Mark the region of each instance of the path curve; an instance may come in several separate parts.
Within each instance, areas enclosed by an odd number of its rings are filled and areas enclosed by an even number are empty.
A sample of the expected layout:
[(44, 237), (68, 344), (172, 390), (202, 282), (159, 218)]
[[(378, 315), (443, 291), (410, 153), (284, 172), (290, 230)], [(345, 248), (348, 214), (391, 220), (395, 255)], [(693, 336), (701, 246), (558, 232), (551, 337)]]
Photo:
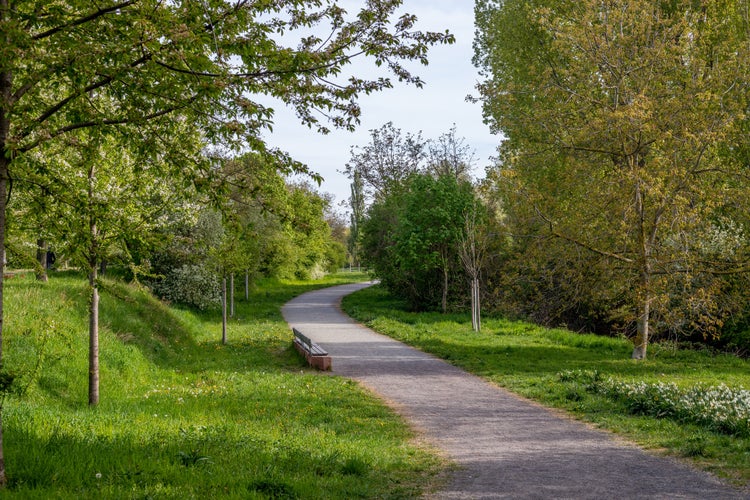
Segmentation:
[(357, 380), (389, 402), (432, 442), (460, 466), (445, 487), (433, 497), (440, 499), (490, 499), (501, 498), (524, 499), (738, 499), (750, 496), (723, 484), (714, 477), (667, 458), (656, 457), (637, 448), (615, 440), (610, 434), (592, 429), (581, 423), (560, 417), (548, 410), (484, 381), (432, 356), (370, 330), (342, 313), (339, 306), (342, 297), (370, 285), (362, 283), (329, 288), (303, 294), (289, 302), (282, 309), (285, 320), (324, 347), (332, 357), (334, 373)]

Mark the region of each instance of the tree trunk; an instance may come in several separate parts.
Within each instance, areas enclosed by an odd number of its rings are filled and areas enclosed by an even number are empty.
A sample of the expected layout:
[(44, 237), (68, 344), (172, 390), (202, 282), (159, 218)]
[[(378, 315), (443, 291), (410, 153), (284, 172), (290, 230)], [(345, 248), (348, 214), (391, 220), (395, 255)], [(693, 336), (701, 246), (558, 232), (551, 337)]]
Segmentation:
[(245, 294), (245, 301), (249, 301), (249, 271), (246, 270), (245, 275), (245, 290), (244, 288)]
[[(11, 153), (7, 148), (7, 142), (10, 131), (10, 119), (3, 106), (10, 101), (12, 86), (12, 74), (8, 71), (0, 72), (0, 268), (4, 271), (0, 273), (0, 367), (3, 363), (3, 301), (5, 258), (6, 254), (5, 249), (7, 194)], [(2, 404), (0, 399), (0, 488), (4, 489), (7, 485), (7, 478), (5, 464), (3, 442), (2, 411)], [(5, 22), (10, 11), (8, 0), (0, 0), (0, 22)], [(3, 43), (6, 43), (11, 35), (6, 32)], [(13, 66), (12, 61), (7, 61), (5, 67), (9, 68)]]
[(48, 252), (48, 245), (47, 241), (42, 238), (37, 240), (37, 246), (36, 259), (39, 267), (36, 273), (36, 278), (38, 281), (47, 282), (48, 280), (47, 270), (48, 264), (47, 256)]
[(649, 339), (649, 322), (650, 310), (649, 297), (647, 296), (642, 305), (642, 310), (637, 322), (637, 332), (634, 343), (634, 349), (632, 355), (632, 359), (642, 360), (646, 358)]
[(479, 290), (479, 280), (475, 277), (472, 281), (471, 291), (472, 293), (471, 297), (472, 307), (472, 327), (475, 332), (479, 332), (481, 329), (481, 310)]
[(227, 281), (225, 276), (222, 280), (222, 344), (227, 345)]
[(235, 316), (234, 289), (234, 273), (230, 274), (230, 288), (229, 292), (230, 300), (230, 312), (229, 316), (233, 318)]
[[(89, 283), (90, 293), (89, 330), (89, 405), (93, 406), (99, 404), (99, 318), (98, 266), (100, 258), (98, 250), (98, 228), (95, 213), (95, 209), (89, 206), (89, 230), (90, 246), (88, 250)], [(95, 166), (92, 162), (88, 172), (88, 195), (89, 205), (93, 201), (96, 188), (95, 183)]]
[(634, 341), (634, 349), (631, 356), (632, 359), (642, 360), (646, 358), (649, 339), (650, 302), (651, 298), (651, 248), (645, 225), (645, 211), (643, 198), (640, 183), (636, 183), (635, 205), (638, 215), (638, 235), (639, 241), (640, 291), (643, 296), (637, 321), (637, 332)]
[(448, 292), (449, 274), (448, 267), (446, 262), (444, 262), (443, 269), (443, 279), (442, 296), (441, 305), (443, 314), (447, 313), (447, 302)]
[(99, 404), (99, 322), (98, 318), (99, 314), (99, 299), (97, 266), (94, 261), (90, 266), (89, 280), (90, 294), (89, 340), (89, 405), (93, 406)]
[[(0, 267), (3, 272), (0, 272), (0, 368), (3, 364), (3, 324), (4, 316), (3, 305), (5, 258), (6, 254), (5, 249), (6, 219), (8, 174), (8, 170), (10, 161), (6, 152), (5, 145), (8, 129), (8, 123), (3, 114), (2, 108), (0, 108), (0, 141), (2, 141), (0, 149)], [(2, 405), (3, 397), (0, 401), (0, 488), (4, 489), (7, 485), (7, 480), (5, 464), (3, 442)], [(7, 2), (0, 2), (0, 6), (7, 8)], [(0, 74), (0, 84), (2, 81), (5, 74)]]

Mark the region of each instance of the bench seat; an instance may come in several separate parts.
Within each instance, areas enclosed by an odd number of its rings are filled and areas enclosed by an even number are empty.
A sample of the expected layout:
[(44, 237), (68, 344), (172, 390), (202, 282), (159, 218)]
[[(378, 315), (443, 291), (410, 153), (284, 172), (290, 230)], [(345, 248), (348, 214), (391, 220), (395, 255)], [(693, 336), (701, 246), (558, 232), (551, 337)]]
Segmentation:
[(313, 341), (308, 337), (295, 328), (293, 328), (294, 338), (294, 345), (298, 352), (304, 356), (309, 365), (320, 370), (327, 371), (331, 370), (332, 366), (332, 361), (326, 350)]

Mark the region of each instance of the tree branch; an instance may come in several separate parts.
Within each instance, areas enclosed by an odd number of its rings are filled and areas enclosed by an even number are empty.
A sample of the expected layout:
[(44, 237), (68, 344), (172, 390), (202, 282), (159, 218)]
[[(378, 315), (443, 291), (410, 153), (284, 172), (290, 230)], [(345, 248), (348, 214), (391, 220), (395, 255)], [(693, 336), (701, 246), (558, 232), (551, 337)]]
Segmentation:
[(599, 249), (589, 244), (559, 232), (554, 229), (553, 222), (548, 218), (535, 206), (534, 208), (538, 216), (544, 220), (544, 222), (548, 224), (550, 234), (558, 238), (565, 240), (592, 252), (602, 256), (614, 259), (621, 262), (632, 264), (635, 260), (614, 253)]
[(55, 27), (31, 37), (32, 40), (42, 40), (68, 28), (81, 25), (94, 20), (109, 13), (129, 6), (137, 3), (137, 0), (129, 0), (122, 3), (111, 6), (103, 9), (99, 9), (95, 12), (89, 15), (66, 24)]
[[(80, 96), (107, 85), (114, 81), (114, 77), (108, 75), (97, 82), (93, 83), (81, 90), (70, 95), (49, 108), (34, 121), (34, 125), (39, 125), (43, 123), (73, 100)], [(151, 59), (151, 54), (146, 54), (129, 65), (130, 68), (134, 68), (146, 62)], [(24, 138), (31, 134), (34, 129), (31, 125), (18, 136)]]
[(75, 123), (62, 127), (43, 139), (40, 139), (28, 145), (18, 149), (19, 152), (25, 153), (37, 147), (44, 141), (64, 134), (76, 130), (102, 125), (121, 125), (142, 122), (164, 116), (184, 107), (195, 98), (193, 98), (178, 106), (174, 106), (151, 114), (136, 118), (107, 119), (105, 120), (92, 120), (84, 122)]

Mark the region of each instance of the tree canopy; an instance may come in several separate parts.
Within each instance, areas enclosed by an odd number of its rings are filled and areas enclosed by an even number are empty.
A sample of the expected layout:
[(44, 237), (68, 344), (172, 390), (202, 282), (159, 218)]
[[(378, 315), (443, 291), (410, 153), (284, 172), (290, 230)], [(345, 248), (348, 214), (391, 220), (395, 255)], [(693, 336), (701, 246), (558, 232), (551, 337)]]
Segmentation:
[[(505, 135), (499, 168), (493, 173), (515, 233), (536, 234), (561, 250), (559, 265), (578, 259), (604, 260), (617, 289), (611, 293), (629, 313), (619, 316), (624, 323), (636, 325), (634, 357), (645, 358), (653, 317), (665, 329), (699, 328), (706, 332), (722, 324), (719, 292), (726, 287), (721, 275), (747, 272), (748, 242), (745, 236), (730, 252), (707, 248), (706, 242), (729, 226), (743, 228), (747, 218), (740, 208), (747, 195), (746, 168), (729, 153), (747, 119), (750, 27), (745, 1), (702, 2), (600, 1), (503, 1), (478, 1), (476, 9), (478, 29), (475, 60), (486, 78), (479, 86), (485, 117), (493, 129)], [(613, 282), (605, 279), (599, 287), (611, 287)]]

